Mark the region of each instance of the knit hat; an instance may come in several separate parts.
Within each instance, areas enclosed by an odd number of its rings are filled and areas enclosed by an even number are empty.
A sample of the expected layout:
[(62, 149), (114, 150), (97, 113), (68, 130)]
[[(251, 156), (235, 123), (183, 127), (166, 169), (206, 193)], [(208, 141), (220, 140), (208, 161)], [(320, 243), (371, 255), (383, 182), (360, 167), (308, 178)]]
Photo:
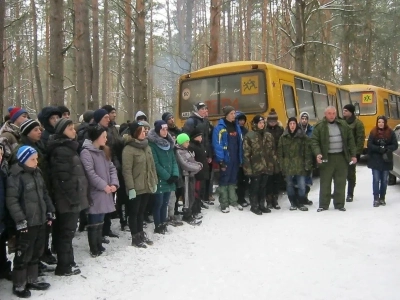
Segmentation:
[(17, 154), (17, 158), (20, 163), (23, 164), (29, 159), (29, 157), (38, 152), (32, 147), (28, 146), (22, 146), (18, 149)]
[(27, 115), (27, 111), (24, 109), (19, 107), (15, 107), (9, 112), (10, 116), (10, 120), (13, 124), (22, 114), (26, 113)]
[(40, 127), (40, 123), (33, 119), (27, 119), (27, 120), (23, 122), (20, 126), (20, 133), (26, 136), (30, 133), (31, 129), (32, 130), (36, 127)]
[(309, 119), (309, 113), (307, 112), (301, 112), (300, 117), (300, 119), (304, 117), (307, 117), (305, 118)]
[(92, 120), (94, 116), (94, 112), (93, 110), (90, 110), (86, 111), (83, 115), (83, 121), (87, 123), (90, 123), (91, 119)]
[(96, 124), (90, 124), (87, 130), (89, 140), (93, 141), (92, 142), (98, 139), (102, 134), (102, 133), (106, 131), (107, 130), (103, 127)]
[(99, 123), (106, 114), (107, 116), (108, 112), (104, 109), (96, 109), (98, 110), (94, 111), (93, 118), (95, 122), (95, 123)]
[(142, 123), (144, 127), (150, 128), (150, 124), (146, 121), (140, 121), (140, 123)]
[(354, 116), (355, 110), (355, 106), (351, 104), (348, 104), (344, 106), (343, 109), (343, 110), (345, 109), (352, 113)]
[(168, 128), (168, 126), (166, 122), (162, 120), (158, 120), (156, 121), (155, 121), (154, 125), (154, 129), (157, 134), (159, 134), (161, 129), (165, 127), (166, 128)]
[(295, 122), (297, 125), (297, 121), (296, 117), (290, 117), (287, 122), (287, 124), (288, 126), (290, 122)]
[(162, 116), (162, 120), (164, 120), (166, 122), (171, 118), (174, 116), (169, 112), (165, 112)]
[(61, 105), (63, 106), (58, 106), (58, 110), (62, 113), (61, 114), (67, 113), (70, 114), (70, 110), (65, 106)]
[(235, 109), (233, 106), (232, 106), (226, 106), (222, 108), (222, 111), (225, 117), (231, 112), (236, 110)]
[(185, 142), (189, 142), (190, 140), (189, 136), (185, 133), (182, 133), (178, 135), (176, 140), (179, 145), (181, 145), (185, 143)]
[(55, 133), (58, 134), (63, 134), (64, 130), (70, 125), (73, 124), (73, 121), (69, 119), (61, 118), (60, 118), (55, 125)]
[(191, 132), (190, 137), (192, 139), (196, 138), (198, 136), (202, 136), (203, 134), (203, 133), (200, 129), (196, 128), (193, 128), (195, 129)]
[(278, 116), (274, 108), (271, 108), (271, 110), (268, 115), (267, 118), (267, 122), (274, 121), (278, 121)]
[(116, 109), (110, 105), (106, 104), (108, 105), (105, 105), (101, 108), (107, 111), (108, 113), (108, 114), (112, 112), (112, 111), (116, 111)]
[(130, 133), (133, 138), (137, 138), (137, 136), (135, 136), (136, 131), (139, 127), (143, 127), (144, 126), (142, 122), (143, 121), (137, 122), (135, 121), (129, 124), (129, 131)]
[(257, 124), (261, 121), (266, 119), (264, 117), (260, 115), (257, 115), (253, 118), (252, 122), (253, 124)]
[(203, 108), (207, 108), (207, 105), (203, 102), (199, 102), (195, 104), (194, 107), (196, 111), (197, 111)]

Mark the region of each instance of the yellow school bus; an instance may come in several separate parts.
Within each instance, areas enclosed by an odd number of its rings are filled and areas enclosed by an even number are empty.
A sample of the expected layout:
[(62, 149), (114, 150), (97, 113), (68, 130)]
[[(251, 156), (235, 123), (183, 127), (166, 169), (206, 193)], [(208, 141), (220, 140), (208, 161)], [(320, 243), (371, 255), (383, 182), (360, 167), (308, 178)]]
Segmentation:
[(230, 105), (247, 115), (248, 124), (257, 113), (266, 116), (273, 107), (284, 125), (289, 117), (298, 117), (301, 112), (305, 111), (309, 113), (311, 123), (315, 122), (323, 117), (325, 108), (329, 105), (337, 107), (340, 115), (344, 105), (350, 102), (349, 94), (347, 90), (333, 83), (325, 81), (267, 63), (258, 61), (238, 61), (210, 66), (181, 76), (179, 80), (179, 92), (176, 111), (177, 115), (176, 122), (178, 126), (182, 126), (193, 110), (193, 106), (199, 102), (204, 102), (209, 107), (209, 120), (214, 121), (222, 117), (222, 107)]
[(352, 85), (345, 85), (341, 88), (348, 90), (350, 93), (350, 99), (353, 104), (358, 103), (359, 107), (359, 118), (363, 123), (365, 127), (366, 137), (364, 147), (366, 151), (368, 136), (372, 128), (376, 126), (376, 120), (378, 116), (385, 115), (388, 119), (388, 126), (393, 129), (396, 125), (400, 123), (400, 93), (376, 86), (360, 84), (356, 84)]

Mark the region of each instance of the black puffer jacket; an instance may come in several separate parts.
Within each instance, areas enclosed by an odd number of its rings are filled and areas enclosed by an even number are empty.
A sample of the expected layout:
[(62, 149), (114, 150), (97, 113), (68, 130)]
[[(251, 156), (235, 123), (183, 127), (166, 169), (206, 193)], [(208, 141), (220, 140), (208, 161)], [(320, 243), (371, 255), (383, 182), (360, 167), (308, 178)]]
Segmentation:
[(88, 182), (86, 178), (85, 172), (79, 156), (77, 152), (78, 146), (78, 142), (70, 139), (63, 135), (52, 135), (48, 144), (48, 153), (51, 166), (51, 176), (53, 200), (55, 204), (58, 213), (78, 212), (88, 207)]
[(55, 213), (55, 209), (49, 196), (40, 170), (40, 168), (32, 169), (18, 163), (13, 165), (10, 170), (10, 175), (7, 180), (6, 197), (6, 204), (11, 217), (14, 221), (16, 223), (26, 220), (29, 227), (33, 226), (42, 225), (46, 222), (46, 214), (49, 212)]
[(194, 153), (195, 159), (196, 161), (201, 163), (203, 166), (201, 170), (196, 174), (195, 175), (196, 180), (202, 181), (203, 180), (208, 180), (209, 178), (209, 165), (207, 159), (207, 154), (205, 148), (203, 144), (197, 141), (191, 139), (188, 150), (193, 153)]
[(207, 118), (203, 118), (198, 115), (197, 113), (193, 113), (187, 120), (184, 125), (182, 131), (190, 136), (191, 136), (194, 130), (196, 129), (202, 132), (203, 137), (202, 142), (207, 152), (207, 157), (212, 157), (212, 152), (210, 138), (211, 133), (210, 132), (210, 128), (211, 124)]
[(48, 142), (50, 135), (51, 135), (55, 133), (55, 129), (54, 128), (49, 122), (50, 117), (54, 115), (58, 115), (61, 119), (62, 115), (61, 112), (57, 107), (49, 106), (48, 107), (44, 107), (40, 113), (39, 112), (38, 118), (41, 124), (44, 128), (45, 129), (42, 133), (41, 139), (46, 147)]
[(377, 170), (382, 171), (388, 171), (393, 170), (393, 152), (398, 149), (398, 142), (395, 133), (390, 128), (386, 128), (382, 131), (376, 127), (371, 130), (368, 140), (367, 148), (368, 150), (368, 168)]

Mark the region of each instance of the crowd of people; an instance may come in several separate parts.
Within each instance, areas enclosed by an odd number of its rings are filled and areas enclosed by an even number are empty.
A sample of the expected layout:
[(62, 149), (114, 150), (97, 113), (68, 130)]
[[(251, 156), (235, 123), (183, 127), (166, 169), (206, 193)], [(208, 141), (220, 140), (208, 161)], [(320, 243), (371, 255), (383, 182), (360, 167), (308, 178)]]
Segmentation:
[[(22, 298), (31, 297), (31, 290), (46, 290), (51, 286), (41, 277), (50, 265), (56, 265), (54, 275), (67, 276), (81, 274), (75, 261), (72, 243), (76, 230), (87, 231), (90, 256), (97, 257), (107, 250), (103, 245), (110, 243), (109, 238), (118, 238), (118, 234), (111, 230), (112, 219), (119, 218), (121, 231), (131, 231), (132, 247), (145, 248), (154, 244), (144, 230), (150, 223), (154, 223), (154, 234), (165, 234), (169, 226), (199, 226), (202, 222), (202, 210), (214, 205), (213, 188), (214, 176), (218, 176), (218, 194), (221, 213), (229, 213), (231, 208), (242, 211), (243, 207), (250, 206), (250, 211), (256, 215), (261, 215), (281, 208), (278, 202), (281, 186), (285, 185), (291, 210), (307, 211), (312, 202), (308, 198), (314, 169), (319, 168), (320, 178), (319, 212), (329, 209), (331, 199), (336, 210), (345, 211), (345, 202), (353, 201), (356, 178), (356, 166), (364, 147), (365, 132), (363, 124), (355, 115), (355, 107), (350, 104), (343, 107), (343, 118), (338, 118), (334, 107), (326, 107), (324, 119), (313, 126), (309, 124), (309, 114), (303, 111), (298, 118), (290, 116), (284, 128), (273, 107), (266, 118), (258, 114), (248, 123), (246, 115), (227, 105), (222, 110), (223, 116), (215, 126), (208, 120), (208, 107), (200, 101), (181, 129), (177, 127), (172, 113), (166, 112), (151, 127), (144, 112), (137, 112), (133, 121), (116, 126), (116, 109), (108, 104), (94, 111), (87, 111), (80, 118), (80, 124), (74, 124), (66, 107), (46, 106), (38, 115), (38, 120), (31, 119), (25, 109), (11, 106), (0, 132), (0, 277), (13, 281), (13, 293)], [(388, 126), (386, 116), (380, 116), (368, 139), (369, 163), (373, 176), (373, 207), (384, 205), (388, 173), (393, 167), (392, 154), (397, 148), (396, 136)], [(15, 252), (12, 270), (7, 254)], [(245, 199), (248, 192), (250, 204)], [(334, 181), (334, 193), (330, 191)]]

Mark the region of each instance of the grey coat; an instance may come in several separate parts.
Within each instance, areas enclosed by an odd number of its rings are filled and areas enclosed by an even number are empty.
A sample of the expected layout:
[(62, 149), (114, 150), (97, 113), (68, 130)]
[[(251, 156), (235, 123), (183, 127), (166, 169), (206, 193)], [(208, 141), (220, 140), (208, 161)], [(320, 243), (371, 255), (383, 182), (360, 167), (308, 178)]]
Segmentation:
[(10, 175), (7, 180), (6, 197), (6, 205), (11, 216), (15, 223), (17, 223), (26, 220), (28, 227), (43, 225), (47, 219), (46, 214), (49, 212), (55, 213), (55, 209), (49, 196), (40, 170), (39, 168), (33, 169), (17, 163), (12, 166), (10, 170)]
[(88, 211), (89, 214), (103, 214), (115, 211), (113, 193), (107, 194), (104, 190), (107, 185), (119, 187), (119, 183), (117, 175), (117, 171), (113, 163), (107, 159), (103, 150), (95, 148), (90, 140), (85, 140), (83, 144), (83, 148), (80, 154), (81, 161), (83, 165), (89, 184), (89, 191), (90, 205)]
[(176, 153), (176, 158), (179, 165), (182, 171), (182, 175), (184, 176), (188, 176), (193, 177), (202, 169), (202, 164), (196, 161), (194, 155), (186, 149), (177, 144), (175, 145)]

